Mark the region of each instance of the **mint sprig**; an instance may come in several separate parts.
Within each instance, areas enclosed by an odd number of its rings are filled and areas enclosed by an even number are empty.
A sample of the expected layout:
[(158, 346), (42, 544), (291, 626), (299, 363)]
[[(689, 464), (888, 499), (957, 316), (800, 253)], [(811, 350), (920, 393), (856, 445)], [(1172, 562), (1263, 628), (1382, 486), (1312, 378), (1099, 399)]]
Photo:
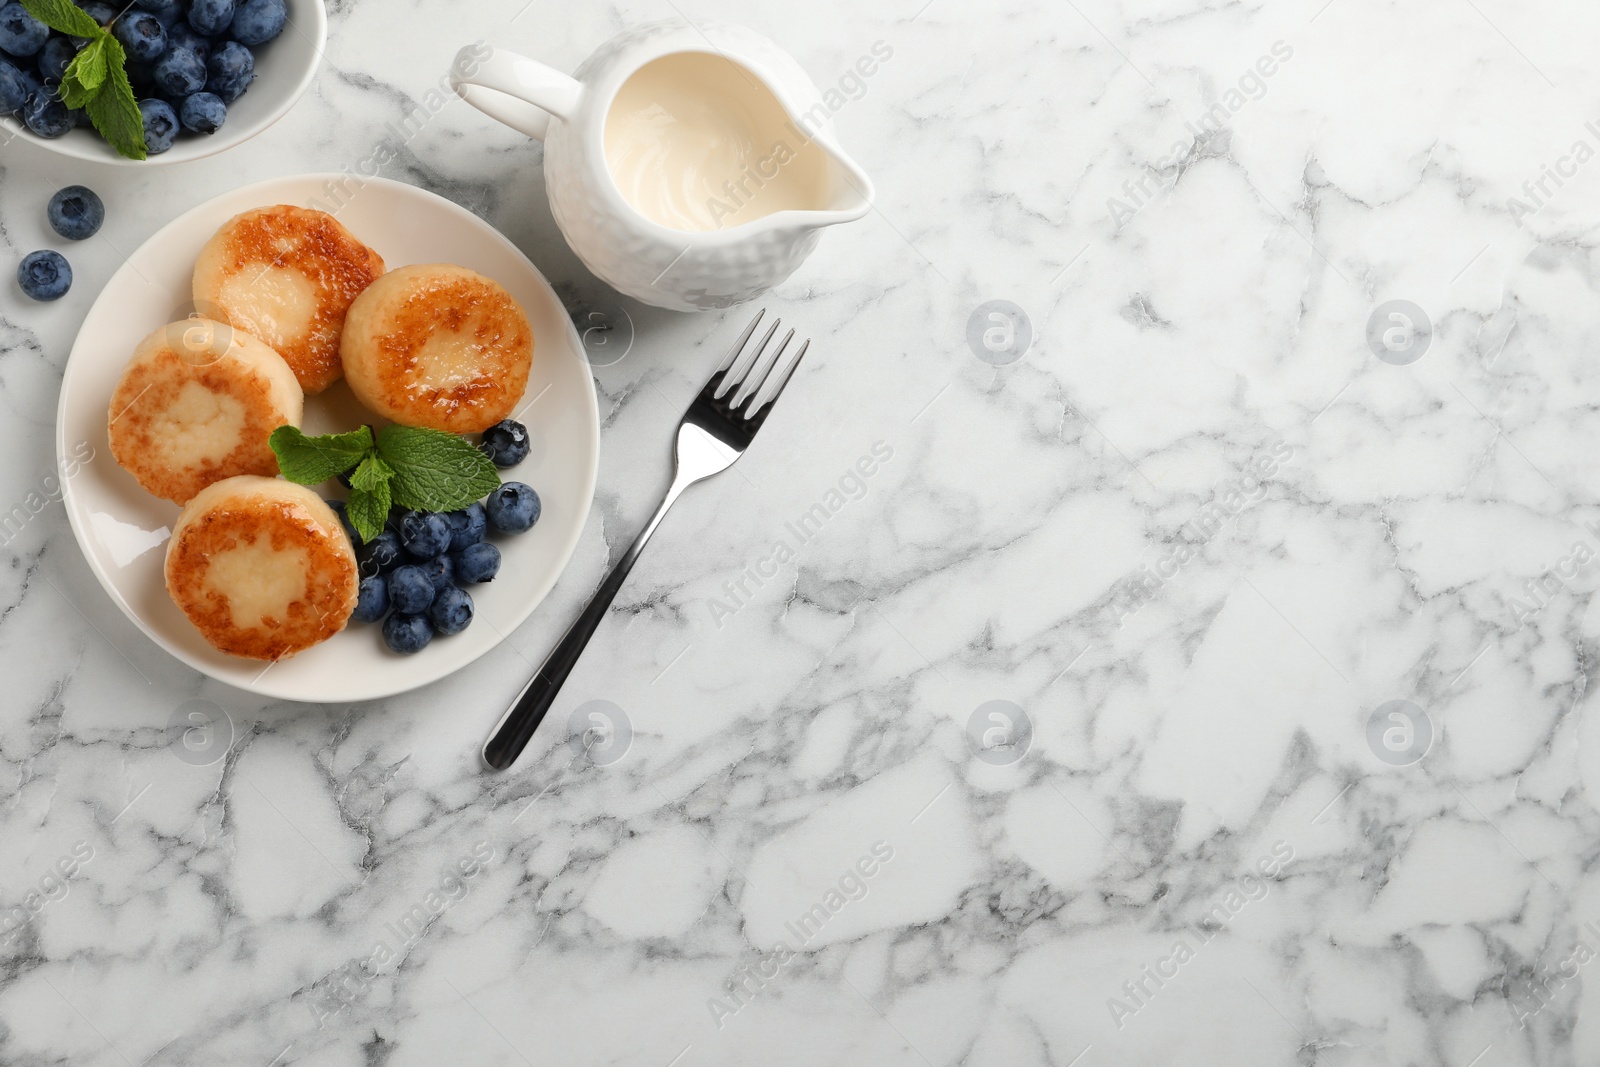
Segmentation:
[(317, 485), (340, 474), (349, 473), (350, 491), (347, 506), (351, 524), (365, 543), (380, 534), (392, 505), (431, 511), (457, 511), (491, 493), (500, 483), (498, 469), (480, 450), (458, 435), (430, 429), (390, 425), (373, 435), (369, 426), (338, 434), (310, 436), (287, 424), (274, 430), (269, 439), (284, 478), (300, 484)]
[(117, 152), (125, 157), (140, 160), (147, 158), (142, 117), (126, 71), (126, 52), (110, 31), (69, 0), (20, 0), (31, 15), (51, 28), (87, 41), (67, 66), (57, 93), (68, 108), (85, 109), (94, 127)]

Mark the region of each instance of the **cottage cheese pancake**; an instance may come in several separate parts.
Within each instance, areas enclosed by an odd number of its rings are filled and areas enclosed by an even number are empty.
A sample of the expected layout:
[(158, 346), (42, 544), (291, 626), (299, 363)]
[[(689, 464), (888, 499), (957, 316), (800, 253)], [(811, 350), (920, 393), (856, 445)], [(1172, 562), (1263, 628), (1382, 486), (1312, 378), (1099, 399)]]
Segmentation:
[(354, 550), (335, 513), (312, 489), (275, 478), (240, 476), (209, 485), (186, 506), (173, 531), (165, 561), (165, 581), (172, 599), (211, 645), (226, 653), (254, 659), (275, 660), (320, 643), (344, 627), (356, 603), (359, 578)]
[(326, 212), (284, 205), (246, 211), (225, 223), (199, 253), (193, 278), (194, 305), (202, 312), (256, 336), (280, 353), (289, 364), (307, 395), (316, 395), (341, 376), (339, 346), (346, 313), (352, 302), (384, 269), (382, 258), (351, 235), (339, 222)]
[(341, 349), (345, 373), (352, 392), (366, 407), (398, 423), (460, 433), (481, 431), (512, 414), (526, 387), (534, 348), (533, 332), (521, 307), (500, 284), (461, 266), (439, 264), (400, 267), (377, 280), (354, 301), (347, 316)]
[(211, 320), (193, 319), (158, 329), (138, 345), (114, 391), (108, 411), (108, 440), (115, 460), (153, 494), (182, 505), (213, 482), (240, 474), (275, 475), (278, 468), (267, 438), (280, 425), (301, 423), (303, 398), (300, 387), (285, 360), (259, 340)]

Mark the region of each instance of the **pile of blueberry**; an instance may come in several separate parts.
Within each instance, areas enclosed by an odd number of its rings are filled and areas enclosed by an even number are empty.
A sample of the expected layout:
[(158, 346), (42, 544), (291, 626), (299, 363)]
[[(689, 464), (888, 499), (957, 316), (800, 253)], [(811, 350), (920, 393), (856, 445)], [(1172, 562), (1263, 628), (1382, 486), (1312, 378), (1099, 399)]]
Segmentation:
[[(474, 617), (474, 602), (463, 586), (492, 581), (502, 564), (500, 550), (486, 539), (490, 533), (519, 534), (535, 526), (541, 514), (541, 502), (536, 492), (523, 482), (503, 482), (486, 499), (463, 510), (445, 513), (392, 509), (386, 529), (369, 543), (363, 543), (349, 522), (343, 501), (330, 500), (356, 547), (361, 576), (354, 620), (369, 623), (382, 622), (382, 637), (388, 649), (400, 654), (418, 653), (436, 634), (448, 636), (465, 631)], [(507, 419), (484, 433), (480, 448), (500, 467), (512, 466), (526, 456), (529, 451), (527, 430), (520, 424)]]
[[(50, 200), (47, 209), (48, 221), (57, 234), (69, 240), (84, 240), (98, 232), (105, 219), (105, 209), (100, 197), (87, 187), (74, 185), (61, 189)], [(72, 284), (72, 271), (67, 259), (55, 250), (43, 249), (27, 254), (19, 264), (17, 275), (19, 286), (26, 296), (38, 301), (52, 301), (64, 296)]]
[[(254, 49), (279, 36), (287, 23), (286, 0), (131, 0), (78, 0), (77, 5), (103, 26), (108, 26), (128, 55), (127, 70), (143, 120), (146, 152), (153, 155), (170, 149), (180, 128), (203, 134), (213, 133), (226, 122), (227, 109), (254, 81)], [(69, 110), (56, 94), (60, 80), (84, 40), (57, 33), (35, 18), (16, 0), (0, 5), (0, 112), (18, 115), (32, 133), (52, 139), (89, 123), (85, 112)]]

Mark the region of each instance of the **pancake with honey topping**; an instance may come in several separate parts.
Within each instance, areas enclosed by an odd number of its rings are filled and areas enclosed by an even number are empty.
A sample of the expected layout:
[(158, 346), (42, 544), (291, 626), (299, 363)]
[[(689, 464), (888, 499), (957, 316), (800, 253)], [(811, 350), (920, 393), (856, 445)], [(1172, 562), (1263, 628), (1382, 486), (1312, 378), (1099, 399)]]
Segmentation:
[(346, 319), (341, 351), (347, 380), (354, 395), (372, 411), (400, 423), (459, 433), (478, 432), (512, 415), (526, 387), (534, 348), (533, 331), (520, 305), (501, 285), (469, 269), (449, 264), (402, 266), (379, 278), (354, 301)]
[(351, 302), (385, 271), (383, 260), (328, 213), (284, 204), (244, 212), (225, 223), (201, 251), (193, 275), (193, 301), (200, 312), (252, 334), (280, 353), (293, 370), (305, 394), (314, 396), (340, 377), (340, 337)]
[(268, 437), (279, 425), (300, 425), (303, 402), (302, 391), (290, 367), (276, 352), (255, 338), (212, 320), (196, 318), (162, 327), (145, 338), (135, 350), (110, 400), (107, 431), (113, 457), (150, 493), (183, 505), (211, 483), (240, 474), (274, 475), (279, 471)]
[(189, 502), (175, 525), (165, 558), (165, 581), (172, 599), (212, 646), (228, 654), (259, 660), (276, 660), (318, 644), (343, 629), (356, 604), (359, 578), (355, 553), (334, 511), (312, 489), (275, 478), (239, 476), (210, 485)]

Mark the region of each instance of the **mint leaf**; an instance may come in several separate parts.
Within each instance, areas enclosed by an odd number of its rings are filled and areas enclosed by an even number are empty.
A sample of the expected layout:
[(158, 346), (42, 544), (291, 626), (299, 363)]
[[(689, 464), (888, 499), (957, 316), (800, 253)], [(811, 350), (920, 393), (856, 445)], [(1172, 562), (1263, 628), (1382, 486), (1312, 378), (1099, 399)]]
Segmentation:
[[(347, 503), (347, 512), (352, 525), (364, 543), (370, 543), (382, 532), (390, 510), (390, 483), (388, 477), (381, 477), (372, 483), (372, 488), (363, 488), (358, 482), (356, 476), (352, 475), (352, 487)], [(377, 458), (369, 457), (357, 468), (358, 472), (368, 469), (368, 462)]]
[(373, 492), (381, 485), (387, 495), (390, 480), (394, 474), (394, 470), (377, 454), (369, 452), (350, 475), (351, 489)]
[(368, 454), (372, 446), (372, 435), (369, 427), (363, 426), (354, 431), (310, 437), (294, 426), (284, 425), (274, 430), (268, 440), (277, 458), (279, 469), (288, 480), (305, 485), (315, 485), (357, 466)]
[(102, 34), (101, 39), (107, 66), (107, 77), (95, 95), (86, 105), (88, 115), (95, 128), (117, 152), (125, 157), (140, 160), (147, 158), (142, 119), (125, 67), (126, 54), (121, 44), (112, 37)]
[(90, 95), (98, 92), (106, 82), (109, 72), (109, 63), (106, 42), (113, 40), (109, 35), (101, 34), (79, 50), (67, 67), (62, 82), (64, 92), (70, 84)]
[(393, 502), (405, 507), (422, 510), (445, 511), (462, 509), (492, 492), (500, 483), (498, 470), (482, 452), (458, 435), (430, 429), (390, 425), (378, 432), (376, 445), (378, 453), (394, 471), (391, 487)]
[(23, 7), (35, 18), (57, 31), (76, 37), (95, 37), (104, 33), (98, 23), (88, 14), (69, 0), (22, 0)]

